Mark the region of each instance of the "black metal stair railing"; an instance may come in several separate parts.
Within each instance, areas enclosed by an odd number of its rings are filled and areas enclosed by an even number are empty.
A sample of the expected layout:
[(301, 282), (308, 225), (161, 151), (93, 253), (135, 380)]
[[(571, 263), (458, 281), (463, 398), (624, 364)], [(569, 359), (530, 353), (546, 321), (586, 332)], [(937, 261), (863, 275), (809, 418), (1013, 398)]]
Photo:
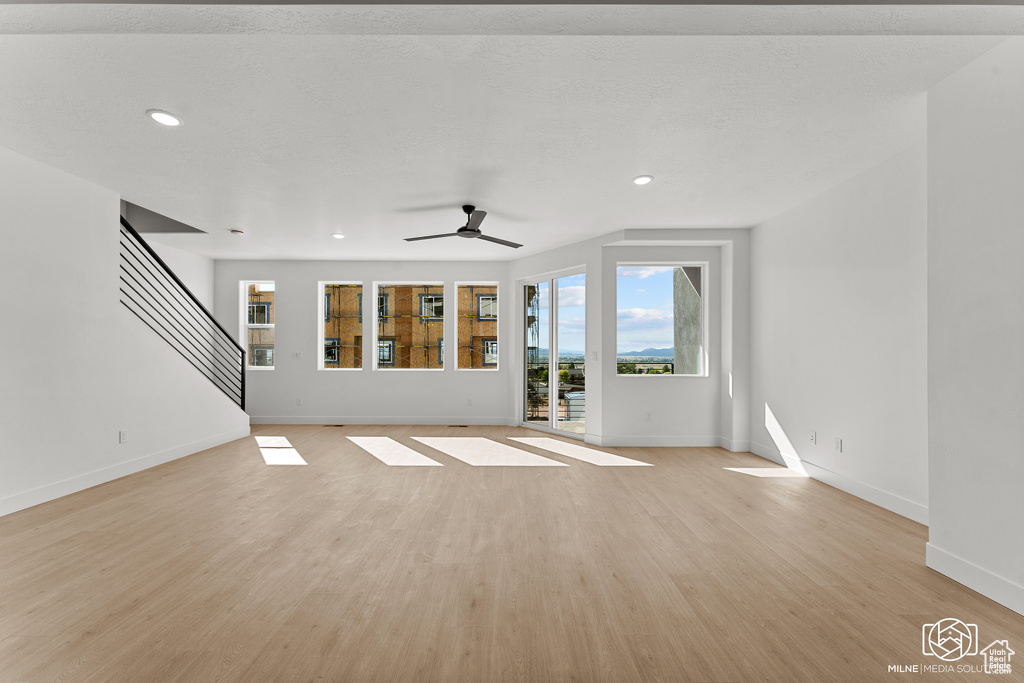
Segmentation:
[(245, 409), (245, 351), (122, 216), (120, 235), (120, 300), (124, 305), (241, 408)]

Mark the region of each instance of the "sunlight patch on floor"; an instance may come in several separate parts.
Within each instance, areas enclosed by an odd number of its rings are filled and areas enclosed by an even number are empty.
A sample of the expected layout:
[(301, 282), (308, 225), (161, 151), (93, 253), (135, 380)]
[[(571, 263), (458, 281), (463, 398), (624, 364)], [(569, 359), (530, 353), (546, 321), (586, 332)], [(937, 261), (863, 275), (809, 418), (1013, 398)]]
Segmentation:
[(599, 466), (653, 466), (652, 464), (631, 459), (579, 445), (569, 443), (546, 437), (510, 437), (510, 440), (522, 443), (526, 445), (536, 447)]
[(258, 447), (265, 448), (291, 448), (292, 445), (285, 436), (254, 436)]
[(549, 466), (564, 467), (569, 465), (546, 458), (482, 437), (411, 437), (415, 440), (472, 466)]
[(260, 451), (267, 465), (307, 465), (306, 461), (301, 457), (296, 449), (292, 448), (259, 448)]
[(754, 468), (724, 468), (724, 469), (749, 475), (764, 478), (805, 478), (809, 477), (805, 473), (791, 469), (782, 467), (758, 467)]
[(391, 466), (443, 466), (442, 464), (388, 437), (367, 437), (349, 436), (348, 439), (365, 451), (385, 464)]

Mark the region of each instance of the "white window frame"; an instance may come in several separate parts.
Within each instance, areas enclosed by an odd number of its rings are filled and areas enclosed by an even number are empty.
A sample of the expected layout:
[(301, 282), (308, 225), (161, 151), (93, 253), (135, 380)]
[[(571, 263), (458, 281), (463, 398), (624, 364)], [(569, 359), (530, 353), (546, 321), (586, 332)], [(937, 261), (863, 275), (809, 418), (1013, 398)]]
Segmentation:
[[(256, 366), (250, 365), (249, 329), (274, 329), (276, 324), (249, 324), (248, 319), (249, 306), (248, 297), (248, 286), (253, 285), (274, 285), (275, 297), (274, 305), (276, 306), (276, 283), (272, 280), (241, 280), (239, 290), (240, 314), (239, 318), (241, 346), (246, 350), (246, 371), (275, 371), (277, 354), (275, 353), (275, 365), (267, 366)], [(276, 334), (275, 330), (275, 340), (274, 349), (276, 352)]]
[(682, 260), (680, 261), (629, 261), (615, 262), (615, 310), (618, 311), (618, 281), (617, 272), (619, 267), (669, 267), (673, 268), (694, 267), (701, 267), (701, 339), (700, 372), (695, 374), (659, 374), (655, 375), (639, 374), (621, 374), (617, 373), (618, 361), (618, 337), (617, 316), (615, 322), (615, 351), (612, 356), (613, 362), (613, 375), (617, 378), (642, 378), (665, 377), (688, 378), (706, 378), (710, 376), (709, 342), (710, 338), (709, 311), (708, 300), (709, 302), (710, 261), (690, 261)]
[[(407, 281), (391, 280), (375, 281), (371, 282), (374, 304), (370, 343), (370, 347), (373, 351), (372, 371), (393, 372), (444, 372), (449, 366), (449, 360), (442, 350), (442, 368), (404, 368), (389, 366), (380, 366), (378, 361), (379, 295), (380, 287), (401, 286), (442, 287), (443, 297), (449, 299), (448, 287), (444, 281), (414, 280)], [(434, 318), (442, 320), (442, 338), (447, 338), (450, 316), (444, 315), (440, 318)], [(393, 311), (398, 303), (390, 296), (387, 305)], [(364, 295), (364, 325), (366, 320), (366, 299)], [(420, 310), (418, 301), (415, 310)], [(397, 356), (397, 339), (395, 352)]]
[[(455, 359), (455, 371), (486, 372), (490, 373), (501, 372), (501, 359), (503, 345), (501, 341), (501, 327), (500, 314), (492, 318), (485, 318), (485, 320), (495, 320), (495, 332), (494, 336), (498, 344), (498, 351), (495, 365), (477, 368), (462, 368), (458, 366), (459, 350), (462, 346), (463, 340), (458, 338), (458, 310), (459, 288), (463, 286), (495, 287), (495, 298), (497, 299), (500, 313), (500, 303), (502, 294), (500, 283), (496, 281), (456, 281), (454, 285), (454, 298), (456, 309), (455, 328), (456, 342)], [(473, 302), (473, 310), (478, 314), (477, 302)]]
[[(517, 338), (516, 358), (514, 371), (517, 377), (516, 384), (516, 394), (519, 424), (522, 426), (581, 441), (585, 440), (585, 434), (559, 429), (553, 426), (557, 421), (558, 410), (550, 410), (550, 392), (552, 376), (557, 383), (558, 349), (558, 336), (557, 331), (559, 307), (557, 303), (557, 281), (562, 278), (587, 274), (587, 268), (583, 264), (516, 279), (515, 301), (516, 315), (519, 321), (515, 330)], [(526, 303), (523, 291), (527, 285), (543, 283), (548, 282), (548, 342), (549, 357), (548, 361), (549, 375), (549, 419), (547, 423), (526, 420), (526, 402), (525, 379), (526, 359), (525, 330)], [(591, 343), (586, 336), (585, 343), (585, 352), (589, 353)], [(601, 371), (595, 362), (593, 372)]]
[[(325, 308), (326, 300), (326, 285), (359, 285), (362, 289), (360, 294), (365, 293), (365, 284), (361, 281), (335, 281), (318, 281), (319, 301), (317, 321), (318, 320), (317, 348), (318, 370), (328, 372), (343, 372), (362, 371), (365, 367), (365, 359), (360, 368), (335, 368), (325, 367), (325, 353), (324, 344), (326, 316), (328, 312)], [(366, 335), (366, 317), (365, 312), (361, 322), (361, 336), (365, 341)], [(365, 357), (365, 353), (361, 353), (361, 357)]]

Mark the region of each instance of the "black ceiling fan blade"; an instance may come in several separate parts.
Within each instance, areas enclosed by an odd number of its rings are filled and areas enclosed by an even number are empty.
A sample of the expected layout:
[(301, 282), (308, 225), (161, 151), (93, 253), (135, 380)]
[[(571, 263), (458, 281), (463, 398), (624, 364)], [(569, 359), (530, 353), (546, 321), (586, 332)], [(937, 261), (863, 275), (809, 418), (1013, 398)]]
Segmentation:
[(495, 243), (514, 248), (518, 248), (524, 245), (504, 240), (484, 235), (480, 235), (478, 239), (479, 239)]
[(448, 233), (446, 234), (442, 234), (426, 236), (415, 237), (409, 238), (405, 238), (405, 241), (417, 241), (424, 240), (433, 239), (452, 236), (457, 236), (457, 233)]
[(470, 214), (466, 229), (473, 230), (478, 230), (481, 223), (486, 216), (488, 212), (480, 210), (475, 210)]

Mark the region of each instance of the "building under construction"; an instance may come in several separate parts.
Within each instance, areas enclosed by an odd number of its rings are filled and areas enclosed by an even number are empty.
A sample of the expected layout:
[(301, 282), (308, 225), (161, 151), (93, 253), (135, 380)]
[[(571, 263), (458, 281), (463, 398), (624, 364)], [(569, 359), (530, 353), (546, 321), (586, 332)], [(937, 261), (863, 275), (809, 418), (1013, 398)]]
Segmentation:
[(442, 284), (426, 285), (396, 285), (384, 284), (377, 287), (377, 367), (382, 369), (395, 368), (438, 369), (443, 368), (444, 288)]
[(247, 323), (246, 327), (248, 355), (247, 365), (258, 367), (274, 367), (275, 322), (274, 301), (275, 292), (273, 286), (262, 283), (251, 283), (246, 286), (247, 311), (246, 316)]
[(358, 369), (362, 367), (362, 284), (326, 284), (324, 288), (324, 359), (324, 368), (339, 369)]
[(457, 292), (458, 300), (458, 368), (463, 369), (485, 369), (498, 370), (498, 350), (497, 321), (498, 309), (497, 286), (493, 284), (487, 285), (460, 285)]

